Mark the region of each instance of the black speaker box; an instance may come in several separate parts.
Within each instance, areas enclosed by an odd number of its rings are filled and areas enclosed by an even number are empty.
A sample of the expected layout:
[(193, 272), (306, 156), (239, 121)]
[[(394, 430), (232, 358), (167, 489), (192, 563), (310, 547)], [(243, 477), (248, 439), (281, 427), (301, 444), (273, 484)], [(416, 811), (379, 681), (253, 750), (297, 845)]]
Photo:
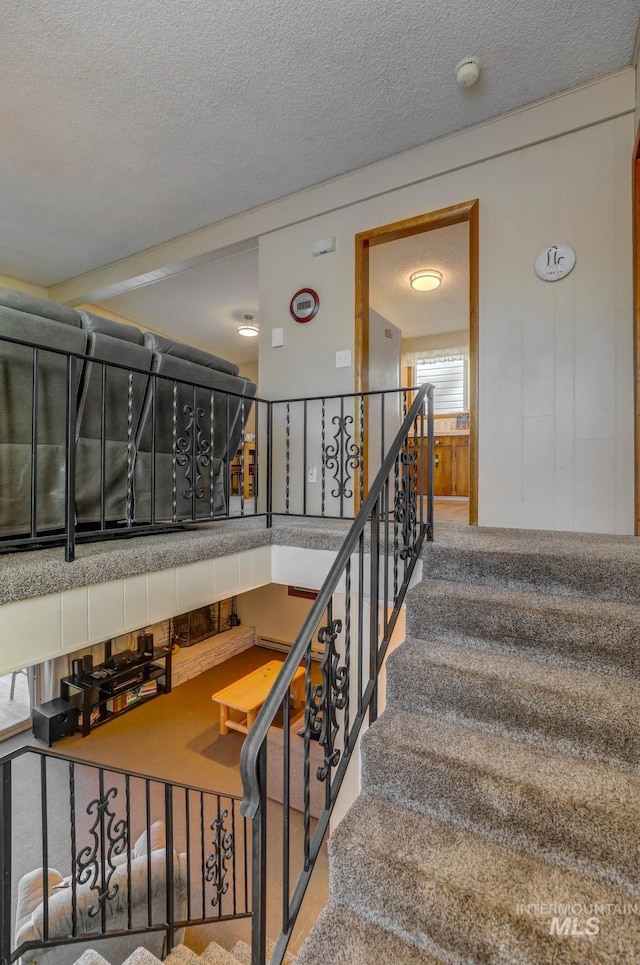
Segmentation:
[(154, 644), (154, 639), (153, 634), (139, 634), (137, 640), (137, 649), (138, 653), (142, 654), (146, 652), (153, 652)]
[(74, 676), (79, 677), (83, 676), (84, 670), (84, 662), (82, 658), (77, 658), (72, 660), (72, 672)]
[(69, 701), (57, 698), (32, 708), (32, 723), (34, 736), (51, 746), (57, 740), (74, 734), (77, 725), (78, 711)]
[(93, 658), (91, 654), (87, 654), (83, 656), (83, 670), (85, 674), (90, 674), (93, 670)]

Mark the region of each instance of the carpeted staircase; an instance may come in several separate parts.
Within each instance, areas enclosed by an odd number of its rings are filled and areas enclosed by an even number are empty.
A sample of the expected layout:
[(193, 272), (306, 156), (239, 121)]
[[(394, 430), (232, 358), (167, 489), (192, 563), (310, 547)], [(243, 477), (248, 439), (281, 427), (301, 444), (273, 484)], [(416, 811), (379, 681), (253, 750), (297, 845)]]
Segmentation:
[(430, 963), (609, 963), (613, 965), (640, 963), (640, 540), (625, 538), (480, 529), (441, 525), (436, 543), (424, 547), (424, 580), (406, 596), (409, 640), (388, 658), (387, 709), (363, 739), (362, 793), (329, 841), (331, 899), (296, 960), (297, 965), (426, 965)]
[[(177, 945), (164, 960), (164, 965), (251, 965), (251, 949), (244, 941), (238, 941), (230, 952), (213, 942), (208, 945), (200, 955), (184, 945)], [(132, 953), (122, 965), (161, 965), (160, 960), (142, 946)], [(107, 959), (94, 950), (90, 949), (79, 958), (75, 965), (110, 965)], [(293, 965), (294, 957), (287, 953), (284, 960), (285, 965)], [(267, 960), (271, 956), (274, 946), (272, 942), (267, 944)]]

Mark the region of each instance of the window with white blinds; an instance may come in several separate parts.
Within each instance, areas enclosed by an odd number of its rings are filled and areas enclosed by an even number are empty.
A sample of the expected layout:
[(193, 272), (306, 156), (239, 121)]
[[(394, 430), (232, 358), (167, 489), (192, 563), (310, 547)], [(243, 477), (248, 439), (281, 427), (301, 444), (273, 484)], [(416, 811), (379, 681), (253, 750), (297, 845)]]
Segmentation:
[(467, 411), (468, 407), (467, 381), (468, 377), (468, 364), (464, 355), (453, 355), (417, 361), (415, 368), (416, 380), (416, 385), (431, 383), (435, 385), (434, 404), (434, 411), (437, 415)]

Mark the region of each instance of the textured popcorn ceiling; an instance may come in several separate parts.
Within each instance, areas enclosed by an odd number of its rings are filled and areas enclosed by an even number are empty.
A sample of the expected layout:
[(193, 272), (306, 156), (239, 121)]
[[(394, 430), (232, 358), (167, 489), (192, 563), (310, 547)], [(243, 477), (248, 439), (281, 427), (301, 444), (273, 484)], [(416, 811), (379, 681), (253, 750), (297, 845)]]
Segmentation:
[[(3, 6), (0, 77), (0, 272), (43, 284), (53, 283), (276, 198), (631, 64), (638, 0), (535, 0), (428, 0), (215, 0), (22, 0)], [(479, 53), (486, 62), (481, 82), (468, 92), (457, 89), (452, 71), (458, 58)]]
[[(466, 329), (469, 325), (469, 226), (465, 223), (427, 232), (373, 247), (370, 251), (370, 306), (401, 329), (403, 339)], [(411, 273), (424, 268), (437, 269), (444, 277), (439, 288), (429, 292), (419, 292), (412, 288), (409, 281)]]

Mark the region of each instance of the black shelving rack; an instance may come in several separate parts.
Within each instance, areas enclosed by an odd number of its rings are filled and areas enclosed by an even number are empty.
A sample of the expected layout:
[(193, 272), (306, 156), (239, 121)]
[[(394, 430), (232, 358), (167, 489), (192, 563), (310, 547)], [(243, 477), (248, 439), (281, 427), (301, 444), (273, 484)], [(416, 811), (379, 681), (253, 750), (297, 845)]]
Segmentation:
[[(77, 707), (81, 716), (81, 731), (83, 737), (89, 736), (92, 729), (157, 697), (171, 692), (171, 648), (155, 648), (150, 652), (142, 654), (135, 651), (127, 651), (125, 655), (116, 655), (120, 658), (116, 665), (110, 651), (111, 647), (107, 645), (105, 662), (93, 668), (92, 672), (80, 675), (72, 675), (62, 678), (60, 686), (60, 696)], [(115, 700), (152, 681), (157, 681), (157, 690), (117, 710), (112, 708)]]

